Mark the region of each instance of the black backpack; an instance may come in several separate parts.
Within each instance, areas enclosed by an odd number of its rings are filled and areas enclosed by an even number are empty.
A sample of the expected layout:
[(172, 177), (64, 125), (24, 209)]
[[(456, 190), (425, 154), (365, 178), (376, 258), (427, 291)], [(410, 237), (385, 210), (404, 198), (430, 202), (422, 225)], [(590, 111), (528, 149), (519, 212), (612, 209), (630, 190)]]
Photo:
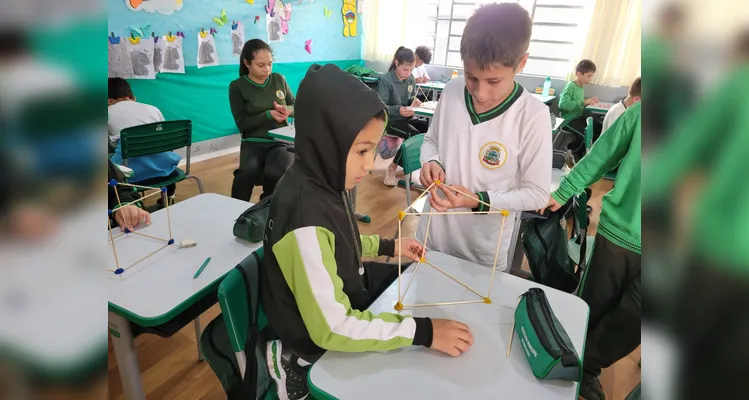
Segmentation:
[[(570, 293), (574, 292), (579, 284), (581, 273), (585, 266), (587, 219), (586, 209), (588, 195), (587, 191), (582, 193), (556, 211), (550, 213), (547, 219), (535, 218), (527, 221), (522, 233), (523, 248), (535, 281), (547, 286)], [(569, 238), (565, 229), (561, 225), (561, 221), (571, 209), (573, 216), (573, 235), (575, 242), (579, 244), (581, 265), (577, 266), (570, 257), (568, 247)], [(585, 222), (581, 224), (576, 221), (580, 218), (584, 218)]]
[(271, 335), (267, 321), (259, 301), (259, 269), (261, 264), (262, 248), (243, 260), (229, 273), (235, 275), (224, 279), (236, 278), (235, 270), (240, 273), (248, 294), (248, 331), (244, 349), (244, 356), (246, 360), (246, 368), (244, 378), (241, 376), (235, 353), (231, 343), (223, 313), (210, 322), (201, 335), (201, 348), (206, 360), (221, 383), (229, 400), (239, 399), (244, 400), (273, 398), (274, 390), (269, 390), (273, 385), (268, 371), (265, 354), (266, 341)]

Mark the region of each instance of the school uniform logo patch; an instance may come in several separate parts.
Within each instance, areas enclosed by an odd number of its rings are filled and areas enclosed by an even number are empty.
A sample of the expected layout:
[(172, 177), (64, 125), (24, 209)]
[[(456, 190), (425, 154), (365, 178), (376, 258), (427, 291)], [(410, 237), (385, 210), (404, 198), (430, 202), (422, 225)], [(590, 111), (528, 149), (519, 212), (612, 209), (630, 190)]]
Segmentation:
[(285, 95), (283, 91), (279, 90), (277, 90), (276, 93), (277, 98), (283, 100), (285, 97)]
[(408, 91), (410, 94), (413, 90), (413, 85), (409, 85), (408, 87)]
[(500, 167), (507, 161), (507, 150), (501, 143), (495, 142), (489, 142), (482, 146), (479, 152), (479, 159), (483, 167), (490, 169), (495, 169)]

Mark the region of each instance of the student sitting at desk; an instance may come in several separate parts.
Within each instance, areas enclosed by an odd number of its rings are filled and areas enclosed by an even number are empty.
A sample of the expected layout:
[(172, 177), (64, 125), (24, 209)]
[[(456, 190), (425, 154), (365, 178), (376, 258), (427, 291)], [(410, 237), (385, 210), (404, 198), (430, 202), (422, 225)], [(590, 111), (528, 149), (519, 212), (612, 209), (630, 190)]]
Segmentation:
[[(482, 6), (468, 19), (462, 36), (460, 49), (465, 75), (454, 78), (447, 83), (435, 110), (434, 116), (421, 148), (421, 183), (428, 187), (437, 179), (465, 193), (475, 193), (475, 197), (500, 209), (509, 209), (510, 215), (505, 222), (500, 248), (497, 253), (497, 240), (501, 230), (502, 218), (499, 214), (485, 215), (442, 215), (431, 220), (428, 248), (491, 268), (498, 253), (497, 269), (504, 270), (507, 265), (507, 254), (514, 231), (512, 221), (519, 212), (538, 209), (547, 202), (551, 185), (552, 161), (551, 125), (548, 107), (514, 81), (516, 75), (527, 63), (532, 24), (528, 12), (518, 4), (502, 3)], [(434, 188), (429, 198), (430, 207), (440, 212), (452, 209), (481, 212), (490, 210), (487, 206), (471, 198), (439, 188), (447, 196), (442, 198)], [(425, 238), (427, 217), (421, 216), (416, 238)]]
[(432, 81), (424, 66), (426, 64), (430, 64), (432, 56), (431, 51), (425, 46), (419, 46), (414, 50), (415, 58), (415, 66), (412, 72), (412, 74), (415, 80), (415, 83), (422, 83)]
[[(129, 83), (123, 78), (109, 78), (108, 83), (109, 120), (110, 134), (116, 132), (118, 139), (121, 130), (135, 126), (164, 121), (164, 117), (157, 108), (146, 104), (136, 102)], [(178, 175), (177, 166), (181, 158), (177, 153), (169, 151), (145, 156), (131, 157), (127, 159), (127, 166), (133, 170), (135, 180), (130, 183), (148, 186), (166, 178)], [(116, 145), (114, 153), (111, 159), (115, 164), (124, 164), (120, 141)], [(176, 189), (176, 184), (167, 185), (168, 200), (172, 205)], [(156, 203), (162, 204), (163, 200), (159, 198)]]
[(602, 132), (605, 132), (629, 107), (638, 102), (641, 101), (641, 78), (637, 77), (633, 82), (629, 88), (627, 97), (621, 101), (612, 106), (607, 113), (604, 119), (602, 127)]
[(384, 106), (375, 92), (365, 86), (356, 78), (333, 65), (313, 65), (302, 80), (298, 93), (295, 161), (279, 182), (271, 203), (264, 239), (265, 259), (261, 273), (262, 303), (271, 328), (281, 340), (268, 342), (267, 357), (270, 373), (277, 384), (280, 399), (303, 399), (307, 394), (307, 373), (310, 365), (327, 351), (356, 352), (390, 350), (416, 345), (428, 347), (455, 356), (467, 351), (474, 341), (467, 325), (449, 320), (420, 318), (390, 313), (373, 314), (365, 309), (397, 278), (398, 270), (396, 265), (362, 261), (362, 257), (375, 257), (379, 255), (399, 256), (409, 260), (418, 260), (424, 249), (413, 238), (402, 238), (395, 241), (359, 233), (348, 192), (362, 180), (374, 166), (374, 153), (383, 133), (386, 118)]
[[(422, 101), (415, 99), (415, 81), (411, 73), (415, 63), (415, 58), (413, 50), (400, 46), (395, 54), (388, 73), (382, 76), (378, 83), (377, 93), (387, 106), (388, 120), (387, 133), (401, 138), (405, 140), (415, 135), (426, 132), (427, 124), (414, 119), (414, 112), (411, 106), (418, 107)], [(386, 171), (384, 181), (384, 185), (392, 187), (397, 185), (396, 175), (397, 165), (400, 158), (400, 148), (394, 158), (392, 163)]]
[[(585, 130), (587, 124), (584, 117), (585, 107), (599, 102), (598, 97), (585, 98), (583, 86), (590, 84), (594, 77), (596, 72), (596, 65), (590, 60), (584, 59), (579, 62), (575, 69), (575, 79), (566, 84), (560, 96), (558, 105), (561, 115), (565, 120), (572, 119), (567, 126), (581, 135), (584, 134)], [(577, 135), (572, 142), (568, 146), (580, 159), (584, 154), (584, 139)], [(599, 127), (594, 134), (594, 141), (601, 131)]]

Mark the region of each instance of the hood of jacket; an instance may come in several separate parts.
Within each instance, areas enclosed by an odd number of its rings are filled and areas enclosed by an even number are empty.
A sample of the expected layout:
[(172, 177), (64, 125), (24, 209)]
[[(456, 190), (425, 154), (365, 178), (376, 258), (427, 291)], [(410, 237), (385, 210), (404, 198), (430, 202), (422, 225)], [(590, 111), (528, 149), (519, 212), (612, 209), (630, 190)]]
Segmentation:
[(295, 108), (295, 127), (296, 133), (295, 142), (297, 167), (315, 180), (317, 184), (336, 192), (345, 190), (346, 163), (349, 151), (356, 137), (369, 120), (385, 108), (378, 95), (355, 77), (332, 64), (321, 66), (316, 64), (311, 66), (301, 83), (297, 94)]

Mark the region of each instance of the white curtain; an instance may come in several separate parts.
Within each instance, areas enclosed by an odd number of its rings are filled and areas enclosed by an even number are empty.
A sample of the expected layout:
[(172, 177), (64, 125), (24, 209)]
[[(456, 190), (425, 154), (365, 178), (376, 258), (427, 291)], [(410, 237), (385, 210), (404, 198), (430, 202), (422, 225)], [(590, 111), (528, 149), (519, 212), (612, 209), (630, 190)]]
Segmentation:
[(418, 29), (419, 23), (415, 19), (424, 13), (418, 13), (419, 1), (409, 0), (363, 0), (364, 45), (364, 61), (380, 63), (389, 65), (398, 46), (410, 46), (410, 39)]
[[(597, 69), (596, 76), (593, 83), (608, 86), (629, 86), (634, 79), (640, 75), (641, 51), (641, 0), (596, 0), (585, 42), (578, 57), (575, 58), (576, 62), (582, 59), (591, 59), (596, 65)], [(574, 70), (567, 78), (574, 79)]]

